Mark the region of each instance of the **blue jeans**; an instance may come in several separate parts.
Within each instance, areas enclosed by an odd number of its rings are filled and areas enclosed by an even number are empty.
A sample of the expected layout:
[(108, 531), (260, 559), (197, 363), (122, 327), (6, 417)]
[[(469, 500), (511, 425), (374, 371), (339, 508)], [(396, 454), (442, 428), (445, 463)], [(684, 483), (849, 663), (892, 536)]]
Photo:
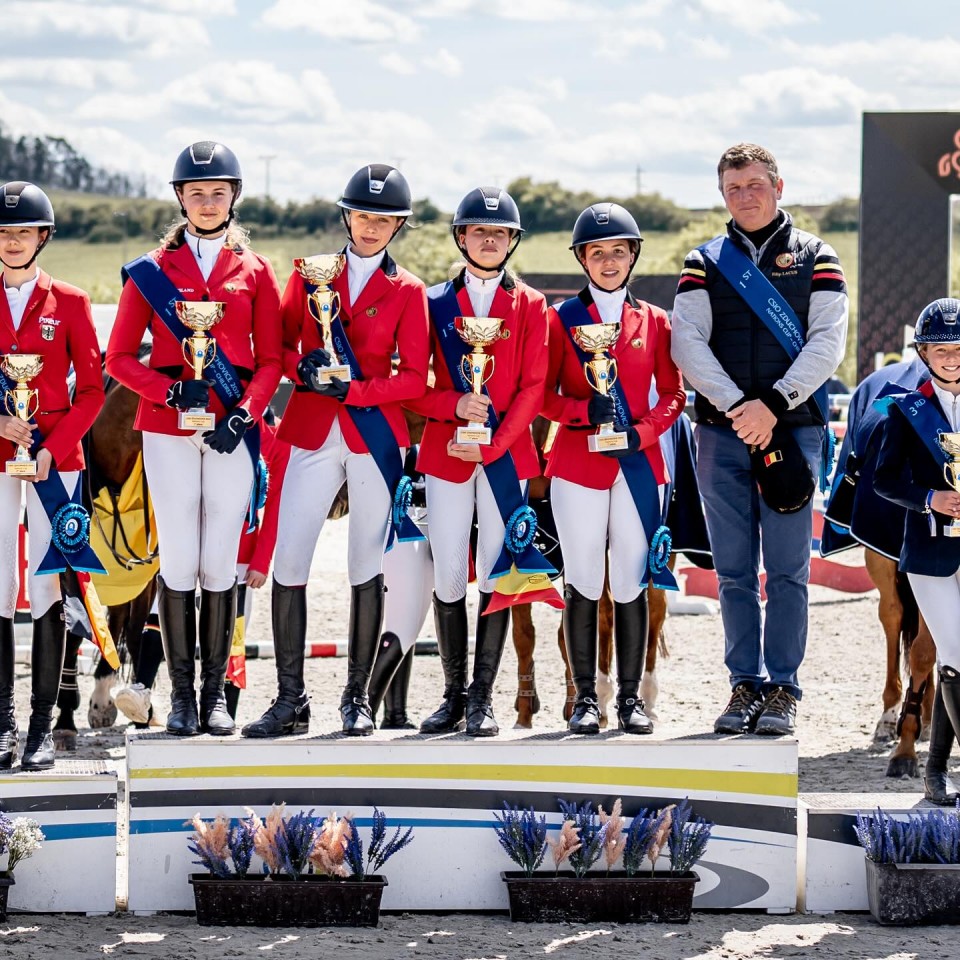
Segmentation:
[[(725, 661), (733, 687), (742, 683), (762, 693), (780, 685), (799, 699), (798, 671), (804, 655), (808, 628), (808, 596), (813, 502), (793, 514), (779, 514), (765, 505), (752, 476), (748, 446), (729, 428), (698, 424), (696, 431), (698, 477), (719, 585), (719, 596), (725, 636)], [(794, 428), (794, 435), (817, 477), (821, 455), (822, 429), (813, 426)], [(759, 570), (761, 551), (766, 575), (767, 606), (765, 622), (761, 613)]]

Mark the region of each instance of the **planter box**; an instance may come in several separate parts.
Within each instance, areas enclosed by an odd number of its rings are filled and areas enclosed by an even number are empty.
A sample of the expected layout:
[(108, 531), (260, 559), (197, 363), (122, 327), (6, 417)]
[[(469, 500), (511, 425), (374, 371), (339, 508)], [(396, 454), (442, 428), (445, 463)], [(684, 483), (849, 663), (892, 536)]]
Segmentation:
[(620, 871), (577, 878), (571, 871), (562, 871), (558, 874), (545, 873), (528, 877), (521, 871), (501, 872), (501, 877), (507, 886), (511, 920), (523, 922), (592, 922), (597, 921), (627, 923), (648, 922), (689, 923), (691, 914), (694, 889), (700, 878), (695, 872), (672, 874), (664, 871), (653, 875), (630, 876)]
[(193, 887), (198, 924), (203, 925), (222, 925), (277, 927), (293, 926), (316, 927), (349, 926), (376, 926), (379, 921), (380, 902), (388, 880), (381, 876), (368, 876), (362, 881), (310, 875), (296, 879), (286, 876), (268, 878), (261, 875), (236, 876), (220, 878), (205, 874), (194, 874), (188, 878)]
[(867, 891), (870, 912), (877, 923), (891, 925), (960, 924), (960, 865), (878, 863), (865, 858)]
[(9, 888), (16, 882), (13, 875), (6, 872), (0, 872), (0, 921), (5, 921), (7, 918), (7, 912)]

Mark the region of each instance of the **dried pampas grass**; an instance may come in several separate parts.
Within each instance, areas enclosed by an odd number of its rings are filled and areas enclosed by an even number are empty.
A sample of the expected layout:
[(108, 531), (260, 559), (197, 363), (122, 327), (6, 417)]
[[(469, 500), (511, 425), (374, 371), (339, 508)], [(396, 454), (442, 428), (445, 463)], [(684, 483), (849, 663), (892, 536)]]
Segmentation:
[(581, 847), (578, 829), (573, 820), (565, 820), (562, 825), (559, 836), (556, 840), (548, 837), (548, 842), (552, 848), (555, 867), (558, 871), (562, 863), (569, 859), (570, 855), (578, 851)]

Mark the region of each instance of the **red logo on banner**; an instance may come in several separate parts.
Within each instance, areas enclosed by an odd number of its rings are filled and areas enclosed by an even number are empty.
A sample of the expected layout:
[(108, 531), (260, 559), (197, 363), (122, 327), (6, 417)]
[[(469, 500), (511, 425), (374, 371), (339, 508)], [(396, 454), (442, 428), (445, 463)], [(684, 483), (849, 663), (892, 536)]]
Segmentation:
[(949, 177), (953, 172), (960, 180), (960, 129), (954, 135), (954, 144), (958, 149), (953, 152), (948, 152), (941, 156), (938, 163), (938, 173), (940, 177)]

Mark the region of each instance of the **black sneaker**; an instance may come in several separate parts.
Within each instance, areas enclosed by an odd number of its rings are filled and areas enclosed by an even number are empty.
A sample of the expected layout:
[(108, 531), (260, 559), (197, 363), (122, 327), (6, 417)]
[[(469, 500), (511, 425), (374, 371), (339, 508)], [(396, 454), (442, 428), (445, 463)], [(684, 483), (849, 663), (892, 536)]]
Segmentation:
[(731, 697), (724, 711), (716, 720), (714, 726), (714, 732), (718, 734), (730, 734), (734, 735), (752, 732), (763, 705), (763, 699), (759, 692), (755, 692), (746, 684), (738, 684), (734, 689)]
[(759, 735), (778, 736), (793, 734), (795, 730), (797, 699), (790, 693), (782, 687), (777, 687), (770, 691), (763, 702), (762, 710), (756, 724), (755, 733)]

